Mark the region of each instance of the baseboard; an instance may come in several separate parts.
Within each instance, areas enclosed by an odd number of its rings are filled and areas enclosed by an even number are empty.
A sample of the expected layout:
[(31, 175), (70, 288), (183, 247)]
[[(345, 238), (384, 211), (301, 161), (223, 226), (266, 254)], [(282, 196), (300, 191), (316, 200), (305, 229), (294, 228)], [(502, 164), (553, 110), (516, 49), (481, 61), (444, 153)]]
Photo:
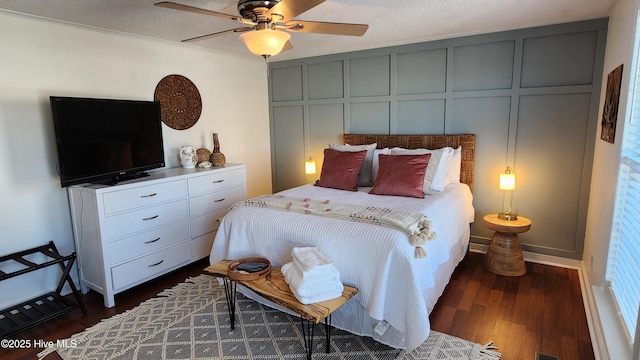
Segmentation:
[[(566, 268), (581, 270), (582, 268), (582, 260), (570, 259), (556, 256), (541, 254), (525, 251), (523, 251), (523, 256), (525, 261), (530, 262), (561, 267)], [(484, 244), (471, 243), (470, 246), (469, 251), (479, 253), (486, 254), (488, 249), (488, 245)]]
[[(579, 277), (582, 296), (591, 340), (595, 358), (597, 360), (609, 360), (609, 357), (604, 336), (604, 332), (598, 311), (593, 291), (588, 279), (585, 275), (584, 261), (523, 251), (523, 256), (525, 261), (530, 262), (573, 269), (577, 270)], [(469, 249), (472, 252), (486, 254), (489, 246), (484, 244), (471, 243)]]
[(594, 355), (596, 360), (608, 360), (610, 359), (606, 344), (605, 333), (602, 324), (601, 318), (593, 291), (593, 287), (586, 276), (583, 277), (584, 269), (583, 267), (579, 273), (581, 284), (581, 288), (585, 309)]

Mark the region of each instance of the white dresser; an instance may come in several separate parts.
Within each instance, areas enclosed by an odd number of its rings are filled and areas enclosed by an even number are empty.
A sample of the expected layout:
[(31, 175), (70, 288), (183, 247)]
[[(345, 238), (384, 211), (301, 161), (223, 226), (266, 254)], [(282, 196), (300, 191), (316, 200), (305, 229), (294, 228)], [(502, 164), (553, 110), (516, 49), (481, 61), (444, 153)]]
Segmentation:
[(234, 203), (246, 199), (246, 172), (244, 164), (228, 164), (223, 167), (207, 169), (188, 169), (178, 168), (156, 171), (147, 177), (110, 186), (104, 185), (72, 186), (68, 190), (82, 291), (87, 292), (89, 287), (102, 294), (106, 308), (115, 306), (114, 295), (134, 286), (209, 255), (220, 219)]

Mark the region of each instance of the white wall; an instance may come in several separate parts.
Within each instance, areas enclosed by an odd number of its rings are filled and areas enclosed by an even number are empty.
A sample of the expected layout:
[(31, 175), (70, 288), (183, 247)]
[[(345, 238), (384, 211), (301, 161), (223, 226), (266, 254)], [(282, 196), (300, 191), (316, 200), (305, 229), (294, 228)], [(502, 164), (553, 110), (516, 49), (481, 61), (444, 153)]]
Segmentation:
[(599, 111), (601, 117), (606, 90), (607, 75), (619, 65), (624, 63), (620, 97), (620, 104), (614, 145), (600, 139), (600, 124), (598, 124), (597, 136), (595, 140), (595, 149), (583, 260), (584, 269), (587, 276), (587, 283), (591, 285), (588, 296), (592, 302), (596, 327), (600, 334), (606, 336), (606, 348), (603, 355), (613, 359), (623, 359), (630, 358), (630, 352), (620, 332), (617, 315), (610, 313), (612, 309), (609, 299), (603, 291), (606, 271), (606, 263), (611, 230), (622, 138), (625, 121), (630, 114), (630, 110), (627, 106), (633, 54), (635, 29), (640, 0), (619, 0), (611, 7), (609, 15), (609, 24)]
[(606, 266), (606, 257), (608, 249), (612, 220), (618, 169), (624, 124), (629, 112), (626, 106), (628, 100), (629, 82), (631, 70), (635, 28), (638, 0), (618, 0), (611, 9), (609, 23), (599, 111), (600, 117), (602, 113), (608, 74), (623, 63), (623, 78), (620, 94), (620, 104), (614, 145), (600, 139), (601, 127), (599, 123), (595, 141), (594, 159), (584, 253), (583, 257), (590, 281), (595, 285), (603, 285)]
[[(57, 23), (0, 12), (0, 162), (0, 255), (44, 244), (53, 239), (63, 255), (74, 251), (66, 190), (60, 188), (56, 167), (56, 150), (48, 96), (53, 95), (144, 100), (152, 100), (156, 85), (165, 75), (176, 74), (186, 76), (198, 87), (203, 103), (201, 118), (192, 128), (180, 131), (163, 126), (167, 167), (178, 167), (178, 148), (186, 144), (213, 149), (212, 132), (219, 132), (222, 153), (226, 155), (227, 161), (247, 164), (248, 196), (271, 192), (271, 178), (267, 80), (266, 65), (262, 59), (249, 54), (243, 57), (196, 49), (192, 47)], [(50, 269), (0, 282), (0, 308), (43, 293), (43, 289), (52, 289), (57, 281), (58, 269)]]

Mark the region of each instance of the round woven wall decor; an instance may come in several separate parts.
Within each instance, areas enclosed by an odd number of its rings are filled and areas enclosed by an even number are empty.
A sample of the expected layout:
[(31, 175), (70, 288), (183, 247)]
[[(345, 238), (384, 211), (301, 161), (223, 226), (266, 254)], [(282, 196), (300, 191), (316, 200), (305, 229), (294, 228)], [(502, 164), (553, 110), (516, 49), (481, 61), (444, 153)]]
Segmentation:
[(179, 75), (168, 75), (161, 80), (156, 87), (154, 95), (154, 101), (160, 102), (161, 110), (161, 120), (168, 126), (177, 130), (183, 130), (192, 127), (198, 120), (201, 114), (202, 108), (202, 103), (200, 94), (196, 86), (186, 77)]

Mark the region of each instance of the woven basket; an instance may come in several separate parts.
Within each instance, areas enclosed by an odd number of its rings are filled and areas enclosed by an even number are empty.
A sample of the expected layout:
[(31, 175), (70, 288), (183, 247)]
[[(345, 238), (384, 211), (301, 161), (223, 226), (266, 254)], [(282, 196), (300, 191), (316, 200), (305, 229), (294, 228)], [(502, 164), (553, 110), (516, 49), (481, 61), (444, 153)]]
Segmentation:
[(210, 159), (211, 151), (205, 148), (201, 148), (196, 150), (196, 154), (198, 158), (198, 163), (200, 163), (206, 161), (210, 161)]
[[(241, 281), (246, 281), (255, 280), (264, 277), (268, 275), (271, 269), (271, 265), (269, 260), (264, 258), (258, 257), (247, 257), (249, 258), (244, 258), (234, 261), (229, 265), (227, 273), (228, 277), (232, 280)], [(264, 263), (268, 265), (264, 270), (256, 272), (250, 273), (238, 272), (236, 269), (239, 265), (245, 262), (251, 262), (249, 261)]]

